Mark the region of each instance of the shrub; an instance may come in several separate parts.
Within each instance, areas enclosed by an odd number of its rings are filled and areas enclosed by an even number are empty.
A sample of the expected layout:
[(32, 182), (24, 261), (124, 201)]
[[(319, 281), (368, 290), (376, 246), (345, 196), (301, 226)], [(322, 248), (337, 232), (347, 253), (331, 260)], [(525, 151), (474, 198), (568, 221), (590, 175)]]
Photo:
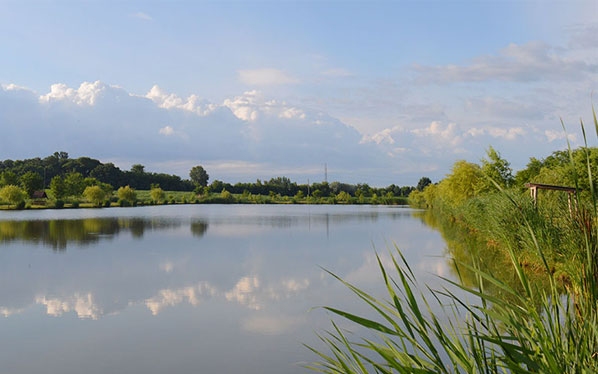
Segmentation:
[(26, 198), (26, 192), (18, 186), (14, 185), (8, 185), (0, 188), (0, 200), (16, 206), (18, 210), (21, 203), (23, 203), (21, 210), (24, 205), (24, 201)]
[(130, 206), (134, 205), (137, 200), (137, 195), (134, 189), (127, 185), (128, 186), (120, 187), (117, 191), (117, 195), (120, 201), (126, 201), (128, 205), (125, 206)]

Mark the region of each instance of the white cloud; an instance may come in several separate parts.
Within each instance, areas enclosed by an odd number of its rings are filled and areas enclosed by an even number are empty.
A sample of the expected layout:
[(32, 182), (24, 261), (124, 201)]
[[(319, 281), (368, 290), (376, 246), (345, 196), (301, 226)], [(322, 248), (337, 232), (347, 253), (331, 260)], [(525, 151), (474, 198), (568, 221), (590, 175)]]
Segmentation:
[(598, 65), (596, 61), (589, 61), (581, 59), (569, 58), (561, 50), (540, 42), (531, 42), (524, 44), (511, 44), (499, 51), (498, 55), (478, 57), (466, 65), (423, 66), (419, 65), (414, 66), (415, 71), (419, 74), (418, 80), (424, 82), (435, 83), (498, 81), (529, 82), (542, 80), (557, 81), (584, 80), (591, 74), (598, 72)]
[(170, 136), (170, 135), (174, 134), (174, 129), (170, 126), (165, 126), (159, 130), (159, 133), (166, 136)]
[(419, 137), (433, 137), (441, 140), (445, 144), (447, 143), (456, 146), (462, 142), (462, 135), (458, 133), (456, 123), (450, 123), (445, 126), (441, 122), (437, 121), (433, 121), (429, 126), (425, 128), (416, 129), (409, 131), (413, 134)]
[[(432, 111), (426, 111), (424, 103), (408, 103), (401, 106), (410, 114), (400, 116), (389, 126), (376, 131), (363, 120), (362, 132), (325, 113), (294, 103), (274, 99), (254, 90), (224, 100), (220, 103), (211, 103), (194, 95), (184, 98), (155, 86), (142, 96), (132, 94), (119, 87), (98, 82), (85, 82), (75, 89), (63, 84), (54, 84), (48, 93), (38, 94), (17, 85), (2, 85), (0, 92), (0, 119), (4, 136), (0, 138), (0, 149), (13, 159), (50, 155), (57, 150), (64, 150), (73, 155), (86, 155), (107, 162), (117, 160), (126, 168), (135, 163), (143, 163), (147, 170), (179, 174), (186, 179), (190, 167), (200, 164), (207, 168), (211, 180), (220, 179), (228, 182), (251, 181), (284, 175), (298, 181), (322, 179), (322, 165), (327, 162), (332, 179), (353, 183), (363, 182), (383, 186), (393, 183), (402, 185), (415, 184), (423, 172), (437, 180), (445, 174), (457, 157), (476, 161), (483, 157), (485, 149), (491, 144), (507, 157), (519, 157), (523, 166), (529, 157), (546, 155), (554, 149), (556, 137), (546, 130), (561, 128), (556, 114), (541, 115), (533, 103), (516, 96), (478, 95), (463, 98), (463, 113), (455, 111), (446, 114), (445, 107), (431, 105)], [(27, 146), (30, 142), (30, 133), (45, 140), (35, 150)], [(550, 107), (551, 100), (541, 101), (542, 108)], [(574, 91), (568, 90), (561, 93), (564, 98)], [(520, 115), (526, 121), (515, 121)]]
[(153, 19), (151, 16), (146, 13), (142, 12), (137, 12), (132, 15), (133, 17), (147, 21), (152, 21)]
[(574, 134), (568, 134), (563, 131), (548, 130), (544, 130), (544, 134), (547, 140), (552, 143), (553, 142), (558, 140), (562, 140), (569, 139), (569, 141), (574, 142), (578, 141), (577, 140), (577, 136)]
[(282, 85), (299, 83), (299, 81), (281, 70), (268, 68), (264, 68), (262, 69), (257, 69), (239, 70), (238, 72), (239, 80), (243, 83), (250, 86), (263, 86)]
[(86, 105), (93, 106), (101, 95), (107, 90), (107, 86), (99, 81), (94, 82), (83, 82), (78, 89), (69, 88), (65, 83), (52, 84), (50, 93), (40, 96), (40, 102), (62, 101), (70, 101), (78, 105)]
[(180, 109), (196, 113), (197, 115), (204, 116), (208, 115), (217, 109), (217, 105), (209, 103), (195, 95), (191, 95), (187, 99), (183, 99), (175, 94), (167, 94), (158, 86), (155, 84), (145, 96), (147, 98), (153, 101), (158, 107), (166, 109)]

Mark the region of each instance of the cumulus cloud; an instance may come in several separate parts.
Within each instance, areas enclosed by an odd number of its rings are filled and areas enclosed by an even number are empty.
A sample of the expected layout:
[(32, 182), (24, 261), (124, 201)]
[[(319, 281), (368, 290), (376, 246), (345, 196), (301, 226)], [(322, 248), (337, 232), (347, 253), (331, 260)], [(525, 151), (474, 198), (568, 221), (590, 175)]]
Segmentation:
[[(3, 135), (0, 139), (0, 148), (7, 157), (15, 159), (48, 155), (58, 150), (97, 158), (105, 162), (117, 160), (128, 166), (135, 163), (143, 163), (147, 170), (175, 173), (187, 178), (190, 167), (200, 164), (207, 168), (212, 180), (218, 179), (233, 182), (269, 178), (283, 175), (302, 181), (323, 179), (322, 164), (327, 163), (330, 176), (336, 180), (353, 183), (367, 182), (376, 185), (416, 183), (422, 172), (432, 170), (449, 170), (457, 155), (479, 160), (489, 144), (500, 146), (497, 142), (511, 142), (513, 149), (530, 149), (515, 144), (532, 134), (530, 141), (559, 140), (545, 131), (547, 125), (539, 122), (544, 120), (533, 105), (521, 104), (524, 100), (479, 96), (467, 99), (464, 108), (482, 120), (467, 122), (446, 114), (438, 107), (425, 115), (400, 115), (393, 126), (369, 133), (367, 125), (362, 126), (362, 132), (344, 122), (321, 111), (297, 104), (271, 98), (256, 90), (248, 91), (214, 104), (194, 94), (185, 98), (154, 85), (145, 95), (132, 94), (120, 87), (97, 82), (83, 82), (78, 88), (59, 83), (51, 86), (49, 92), (40, 94), (14, 84), (2, 84), (0, 91), (0, 119)], [(520, 115), (536, 124), (528, 126), (521, 122), (512, 124), (507, 120)], [(45, 140), (34, 149), (30, 147), (31, 134)], [(406, 104), (402, 108), (423, 108), (424, 104)], [(524, 154), (523, 163), (532, 155)]]
[(269, 68), (264, 68), (262, 69), (257, 69), (239, 70), (238, 72), (239, 80), (243, 83), (250, 86), (263, 86), (282, 85), (299, 83), (299, 81), (281, 70)]
[(47, 103), (53, 101), (59, 101), (63, 100), (70, 101), (78, 105), (86, 105), (93, 106), (101, 95), (106, 91), (108, 87), (100, 81), (96, 81), (94, 82), (83, 82), (78, 89), (73, 89), (62, 83), (54, 84), (51, 87), (50, 93), (40, 96), (40, 102), (44, 102)]
[(208, 102), (195, 95), (192, 95), (185, 99), (182, 98), (175, 94), (170, 94), (166, 93), (158, 86), (155, 84), (145, 96), (147, 98), (153, 101), (158, 107), (166, 109), (180, 109), (196, 113), (197, 115), (204, 116), (208, 115), (214, 111), (217, 107), (217, 105)]

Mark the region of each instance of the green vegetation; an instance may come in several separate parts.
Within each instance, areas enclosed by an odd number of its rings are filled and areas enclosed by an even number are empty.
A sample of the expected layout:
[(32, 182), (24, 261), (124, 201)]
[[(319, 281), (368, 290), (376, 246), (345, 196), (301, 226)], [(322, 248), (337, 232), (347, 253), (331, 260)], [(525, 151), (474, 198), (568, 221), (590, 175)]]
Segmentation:
[(17, 209), (24, 208), (24, 203), (26, 196), (26, 192), (19, 187), (14, 185), (8, 185), (0, 188), (0, 201), (8, 203), (14, 205)]
[[(598, 226), (596, 222), (598, 207), (595, 178), (598, 170), (598, 149), (583, 147), (575, 150), (559, 151), (542, 160), (532, 159), (526, 168), (513, 176), (509, 164), (491, 147), (481, 165), (459, 160), (444, 180), (413, 191), (409, 198), (411, 204), (429, 209), (421, 215), (429, 223), (442, 229), (452, 255), (457, 282), (447, 279), (444, 289), (423, 291), (402, 255), (392, 257), (392, 269), (385, 268), (379, 258), (380, 269), (388, 295), (388, 300), (380, 300), (338, 278), (365, 303), (370, 306), (375, 317), (357, 315), (330, 307), (324, 308), (370, 333), (356, 338), (333, 322), (333, 329), (320, 337), (330, 351), (326, 352), (309, 347), (321, 360), (308, 367), (322, 373), (455, 373), (583, 373), (598, 372)], [(574, 187), (577, 192), (570, 204), (564, 191), (544, 191), (535, 205), (524, 184), (529, 182)], [(598, 136), (598, 121), (594, 114), (594, 124)]]
[(125, 187), (120, 187), (117, 192), (120, 207), (121, 206), (133, 206), (137, 204), (137, 195), (136, 191), (129, 186), (123, 186)]
[(100, 186), (95, 185), (86, 187), (83, 193), (83, 196), (96, 207), (101, 207), (106, 199), (106, 195), (104, 191)]
[[(416, 188), (408, 186), (399, 187), (393, 184), (385, 188), (377, 188), (364, 184), (353, 185), (339, 182), (325, 183), (298, 184), (287, 177), (272, 178), (268, 181), (257, 180), (253, 183), (240, 183), (232, 184), (217, 180), (208, 185), (209, 175), (203, 167), (199, 165), (192, 167), (189, 174), (191, 180), (182, 180), (179, 176), (147, 172), (142, 164), (133, 164), (130, 171), (123, 171), (110, 163), (104, 164), (97, 160), (87, 157), (70, 159), (67, 152), (57, 152), (43, 159), (37, 158), (17, 161), (9, 160), (0, 161), (0, 188), (8, 185), (21, 186), (25, 193), (26, 207), (37, 208), (61, 208), (113, 206), (130, 206), (156, 204), (204, 203), (275, 204), (371, 204), (406, 205), (408, 194)], [(0, 208), (19, 207), (21, 205), (11, 203), (7, 206), (8, 200), (4, 200), (5, 204)], [(418, 186), (432, 182), (428, 179), (423, 177)], [(48, 197), (39, 197), (45, 191)], [(116, 189), (116, 197), (112, 192)]]

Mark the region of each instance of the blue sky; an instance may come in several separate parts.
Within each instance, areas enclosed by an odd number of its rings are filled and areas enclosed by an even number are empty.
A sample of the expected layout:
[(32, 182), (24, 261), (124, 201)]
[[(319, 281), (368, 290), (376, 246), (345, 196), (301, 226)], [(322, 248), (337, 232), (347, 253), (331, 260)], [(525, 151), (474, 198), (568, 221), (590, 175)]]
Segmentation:
[[(598, 80), (598, 2), (592, 1), (175, 1), (6, 1), (0, 2), (0, 129), (7, 135), (0, 139), (0, 159), (44, 156), (63, 149), (73, 157), (85, 155), (128, 169), (132, 163), (143, 163), (148, 170), (187, 175), (191, 166), (202, 163), (213, 179), (237, 182), (286, 175), (299, 182), (322, 180), (326, 163), (329, 180), (377, 185), (414, 185), (422, 175), (439, 181), (459, 158), (477, 163), (491, 144), (519, 170), (532, 157), (543, 157), (567, 145), (559, 120), (564, 119), (573, 145), (579, 144), (578, 118), (591, 119), (592, 95)], [(33, 133), (44, 141), (30, 141)]]

